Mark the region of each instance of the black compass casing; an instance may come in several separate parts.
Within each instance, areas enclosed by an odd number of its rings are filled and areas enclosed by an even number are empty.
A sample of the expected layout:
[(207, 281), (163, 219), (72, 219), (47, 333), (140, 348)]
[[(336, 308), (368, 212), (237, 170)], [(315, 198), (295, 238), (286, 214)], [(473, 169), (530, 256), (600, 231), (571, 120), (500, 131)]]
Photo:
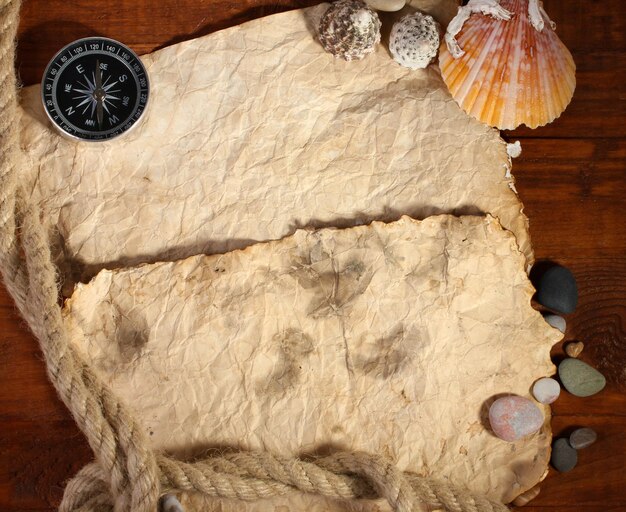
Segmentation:
[(107, 140), (125, 133), (138, 123), (148, 104), (149, 90), (148, 76), (142, 62), (132, 50), (118, 41), (102, 37), (91, 37), (75, 41), (60, 50), (49, 63), (43, 76), (41, 89), (44, 108), (53, 125), (66, 135), (79, 140), (94, 141)]

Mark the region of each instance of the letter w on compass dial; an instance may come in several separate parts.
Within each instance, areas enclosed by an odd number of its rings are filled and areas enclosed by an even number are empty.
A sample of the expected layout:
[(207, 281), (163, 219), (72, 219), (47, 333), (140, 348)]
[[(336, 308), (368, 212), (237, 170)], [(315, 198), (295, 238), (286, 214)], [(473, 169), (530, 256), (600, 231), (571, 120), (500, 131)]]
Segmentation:
[(72, 98), (76, 101), (75, 109), (82, 109), (81, 115), (86, 115), (89, 110), (89, 116), (93, 121), (94, 115), (100, 129), (102, 129), (105, 111), (110, 116), (115, 116), (113, 111), (118, 108), (121, 98), (115, 94), (120, 93), (119, 82), (103, 71), (99, 59), (96, 62), (96, 68), (92, 73), (91, 81), (87, 74), (83, 74), (84, 83), (80, 78), (76, 83), (82, 88), (75, 88), (73, 92), (80, 93)]

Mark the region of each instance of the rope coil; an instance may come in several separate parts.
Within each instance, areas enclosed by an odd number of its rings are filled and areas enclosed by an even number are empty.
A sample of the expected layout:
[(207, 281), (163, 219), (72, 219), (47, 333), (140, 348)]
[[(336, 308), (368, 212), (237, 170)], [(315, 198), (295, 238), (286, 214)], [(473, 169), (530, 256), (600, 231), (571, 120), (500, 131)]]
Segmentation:
[(19, 124), (16, 75), (14, 66), (15, 44), (20, 4), (20, 0), (0, 0), (0, 267), (5, 285), (20, 312), (39, 341), (45, 360), (49, 378), (85, 436), (95, 456), (95, 461), (82, 469), (66, 486), (60, 512), (155, 512), (161, 495), (173, 492), (192, 492), (214, 497), (254, 500), (300, 491), (338, 499), (385, 498), (394, 510), (401, 512), (417, 511), (423, 505), (452, 512), (505, 512), (507, 507), (444, 482), (401, 471), (383, 458), (362, 453), (343, 452), (310, 461), (275, 456), (264, 452), (239, 452), (187, 463), (153, 452), (142, 427), (128, 408), (98, 377), (91, 367), (69, 341), (58, 302), (57, 273), (52, 261), (47, 234), (42, 224), (37, 206), (22, 187), (20, 175), (24, 160), (19, 145)]

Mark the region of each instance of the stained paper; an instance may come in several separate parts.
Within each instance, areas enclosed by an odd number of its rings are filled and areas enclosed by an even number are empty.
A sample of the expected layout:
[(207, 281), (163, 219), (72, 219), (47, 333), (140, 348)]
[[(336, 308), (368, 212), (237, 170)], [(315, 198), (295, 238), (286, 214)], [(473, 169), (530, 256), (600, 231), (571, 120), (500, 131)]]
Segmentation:
[[(534, 380), (555, 372), (548, 352), (563, 335), (548, 325), (529, 302), (534, 291), (525, 273), (525, 257), (517, 248), (515, 237), (491, 217), (440, 215), (419, 222), (404, 216), (398, 221), (344, 229), (298, 230), (293, 236), (220, 255), (193, 257), (183, 260), (101, 272), (88, 285), (79, 285), (64, 312), (74, 343), (82, 349), (103, 379), (137, 411), (155, 447), (184, 458), (196, 456), (210, 447), (262, 449), (285, 455), (310, 454), (326, 449), (362, 450), (387, 456), (402, 469), (446, 479), (506, 502), (537, 483), (545, 474), (550, 450), (549, 408), (541, 405), (546, 421), (540, 433), (511, 444), (493, 436), (487, 421), (488, 404), (505, 393), (527, 396)], [(296, 495), (252, 506), (251, 510), (315, 510), (310, 496)], [(210, 502), (208, 510), (244, 510), (239, 502)], [(316, 502), (324, 510), (343, 510), (344, 503)], [(362, 502), (363, 510), (377, 510)]]
[[(163, 260), (173, 260), (201, 253), (219, 253), (290, 235), (299, 227), (352, 226), (376, 220), (394, 221), (404, 214), (420, 219), (436, 213), (475, 214), (490, 213), (514, 233), (529, 261), (532, 257), (526, 220), (513, 186), (506, 146), (498, 132), (465, 115), (450, 96), (435, 65), (413, 72), (395, 63), (382, 43), (367, 59), (347, 63), (325, 52), (314, 35), (318, 22), (328, 4), (278, 14), (166, 48), (143, 57), (151, 81), (151, 95), (143, 123), (122, 138), (100, 143), (77, 142), (63, 138), (51, 127), (42, 109), (39, 86), (22, 90), (22, 141), (33, 175), (33, 192), (41, 204), (57, 253), (57, 259), (68, 279), (87, 279), (100, 269)], [(423, 6), (449, 15), (451, 1), (429, 1)]]

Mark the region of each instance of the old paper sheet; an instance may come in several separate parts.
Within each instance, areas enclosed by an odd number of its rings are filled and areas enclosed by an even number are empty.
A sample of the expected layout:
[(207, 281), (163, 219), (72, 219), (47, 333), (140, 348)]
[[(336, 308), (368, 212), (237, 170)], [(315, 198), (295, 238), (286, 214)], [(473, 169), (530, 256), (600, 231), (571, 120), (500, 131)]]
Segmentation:
[[(533, 290), (525, 272), (526, 261), (512, 234), (491, 217), (439, 215), (420, 222), (403, 216), (398, 222), (345, 229), (298, 230), (293, 236), (221, 255), (192, 257), (183, 261), (101, 272), (88, 284), (79, 286), (65, 307), (65, 318), (73, 339), (112, 388), (138, 411), (156, 447), (186, 458), (214, 446), (266, 449), (282, 454), (311, 453), (328, 446), (385, 454), (404, 469), (449, 479), (506, 502), (544, 477), (549, 456), (549, 407), (545, 407), (546, 422), (542, 431), (526, 440), (508, 444), (490, 433), (486, 416), (489, 404), (502, 393), (529, 396), (529, 387), (538, 378), (555, 372), (548, 352), (561, 337), (530, 305)], [(282, 503), (289, 510), (363, 510), (363, 506), (316, 501), (309, 496), (293, 496), (270, 502), (276, 511)], [(241, 504), (211, 502), (209, 510), (244, 510)], [(269, 503), (252, 505), (249, 510), (272, 510)]]
[[(347, 63), (325, 53), (315, 36), (315, 27), (327, 4), (279, 14), (160, 50), (143, 58), (151, 79), (152, 92), (148, 111), (142, 124), (124, 138), (102, 143), (80, 143), (61, 138), (50, 126), (41, 108), (39, 86), (23, 89), (22, 143), (33, 171), (33, 192), (39, 199), (60, 254), (78, 278), (94, 275), (99, 268), (175, 259), (202, 253), (219, 253), (292, 234), (298, 227), (351, 226), (378, 220), (394, 220), (405, 214), (421, 219), (436, 213), (476, 214), (489, 212), (514, 233), (525, 256), (532, 258), (525, 215), (513, 187), (506, 147), (497, 131), (475, 121), (460, 110), (443, 84), (436, 64), (425, 70), (410, 71), (394, 62), (383, 44), (365, 60)], [(430, 8), (448, 13), (451, 0), (428, 1)]]

